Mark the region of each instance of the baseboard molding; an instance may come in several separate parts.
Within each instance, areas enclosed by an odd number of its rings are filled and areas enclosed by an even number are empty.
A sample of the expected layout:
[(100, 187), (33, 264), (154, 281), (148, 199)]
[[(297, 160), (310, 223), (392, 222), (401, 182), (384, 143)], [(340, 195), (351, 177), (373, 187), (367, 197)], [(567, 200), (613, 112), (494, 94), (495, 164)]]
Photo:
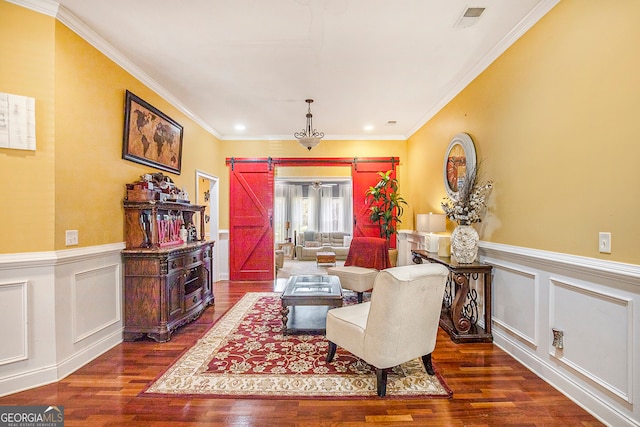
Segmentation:
[(59, 381), (109, 350), (123, 342), (123, 329), (119, 328), (118, 330), (67, 358), (67, 359), (60, 362), (57, 366), (57, 375)]
[(5, 396), (49, 384), (53, 383), (59, 380), (57, 373), (57, 366), (53, 365), (27, 371), (23, 371), (15, 375), (2, 378), (0, 378), (0, 397)]
[(122, 329), (120, 329), (104, 339), (82, 350), (58, 364), (42, 368), (22, 372), (13, 376), (0, 379), (0, 396), (4, 396), (31, 389), (56, 382), (61, 380), (109, 350), (122, 343)]

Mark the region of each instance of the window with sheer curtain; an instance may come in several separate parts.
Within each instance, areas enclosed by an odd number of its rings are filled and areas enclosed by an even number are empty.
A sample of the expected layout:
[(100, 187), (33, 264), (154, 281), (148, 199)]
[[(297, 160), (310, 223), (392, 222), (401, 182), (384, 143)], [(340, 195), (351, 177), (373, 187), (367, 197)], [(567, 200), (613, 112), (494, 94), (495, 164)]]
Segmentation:
[[(352, 188), (351, 183), (344, 183), (314, 189), (310, 184), (294, 184), (276, 183), (275, 190), (274, 215), (274, 222), (275, 242), (281, 242), (294, 237), (293, 233), (301, 232), (310, 230), (323, 232), (338, 231), (352, 233)], [(289, 224), (289, 229), (285, 228)]]

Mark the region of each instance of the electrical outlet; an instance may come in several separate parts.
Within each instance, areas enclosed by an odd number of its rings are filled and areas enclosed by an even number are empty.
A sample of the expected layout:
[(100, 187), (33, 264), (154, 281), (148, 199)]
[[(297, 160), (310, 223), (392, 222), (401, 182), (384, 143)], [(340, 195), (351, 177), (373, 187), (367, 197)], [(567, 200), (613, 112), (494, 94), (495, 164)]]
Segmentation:
[(66, 246), (69, 246), (78, 245), (78, 230), (66, 230), (65, 239), (66, 237)]
[(611, 233), (609, 232), (599, 232), (599, 252), (602, 253), (611, 253)]

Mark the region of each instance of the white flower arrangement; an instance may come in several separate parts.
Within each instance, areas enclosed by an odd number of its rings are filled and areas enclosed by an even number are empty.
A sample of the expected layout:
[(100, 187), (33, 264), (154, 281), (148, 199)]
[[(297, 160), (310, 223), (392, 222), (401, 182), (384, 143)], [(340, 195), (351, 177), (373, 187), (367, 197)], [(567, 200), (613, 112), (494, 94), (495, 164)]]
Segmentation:
[(479, 184), (476, 170), (472, 169), (467, 176), (458, 192), (457, 196), (453, 198), (445, 197), (446, 201), (441, 203), (441, 205), (447, 218), (458, 223), (460, 225), (469, 225), (473, 223), (481, 222), (481, 216), (484, 212), (487, 200), (493, 186), (493, 181), (488, 181), (483, 184)]

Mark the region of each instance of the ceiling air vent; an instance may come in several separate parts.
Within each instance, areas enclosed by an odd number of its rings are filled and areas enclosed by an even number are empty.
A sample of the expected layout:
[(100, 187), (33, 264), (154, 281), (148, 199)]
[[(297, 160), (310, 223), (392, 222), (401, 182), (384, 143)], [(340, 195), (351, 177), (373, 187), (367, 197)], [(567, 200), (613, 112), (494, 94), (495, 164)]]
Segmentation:
[(467, 7), (462, 14), (456, 23), (454, 27), (461, 28), (466, 28), (471, 26), (475, 24), (480, 18), (486, 9), (482, 7)]

